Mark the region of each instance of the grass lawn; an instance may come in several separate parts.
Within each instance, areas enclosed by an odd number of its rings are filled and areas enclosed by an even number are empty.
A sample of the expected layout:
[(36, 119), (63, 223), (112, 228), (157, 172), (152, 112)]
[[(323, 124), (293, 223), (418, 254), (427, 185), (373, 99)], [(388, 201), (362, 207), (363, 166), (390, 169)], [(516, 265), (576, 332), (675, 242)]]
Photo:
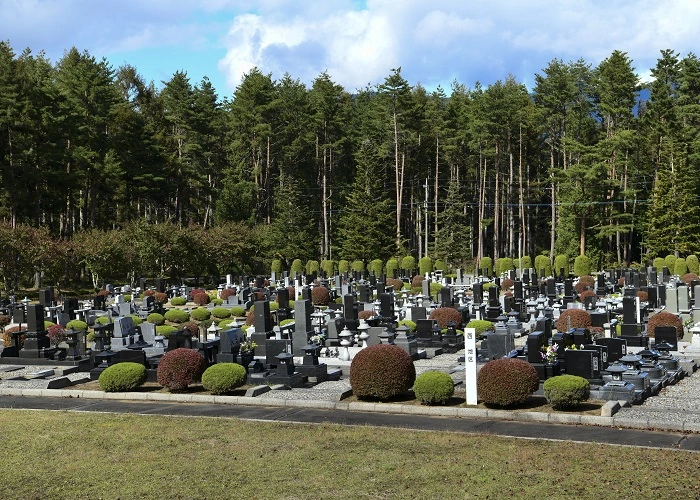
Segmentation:
[(530, 498), (698, 498), (700, 494), (700, 459), (692, 452), (641, 449), (600, 445), (506, 439), (458, 434), (330, 425), (277, 424), (226, 419), (0, 410), (2, 426), (0, 453), (0, 498), (246, 498), (438, 498), (442, 499), (523, 497)]

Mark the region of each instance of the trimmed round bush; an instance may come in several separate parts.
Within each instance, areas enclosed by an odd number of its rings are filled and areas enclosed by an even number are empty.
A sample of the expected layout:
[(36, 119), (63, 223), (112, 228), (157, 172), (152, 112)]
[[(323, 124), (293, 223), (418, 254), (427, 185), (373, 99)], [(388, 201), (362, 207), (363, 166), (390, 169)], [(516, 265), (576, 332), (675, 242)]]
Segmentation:
[(492, 274), (493, 272), (493, 261), (491, 257), (482, 257), (482, 258), (479, 263), (479, 267), (478, 274), (482, 272), (485, 268), (488, 274)]
[(78, 330), (87, 331), (88, 327), (87, 323), (81, 320), (72, 320), (67, 323), (66, 325), (66, 329), (73, 329)]
[(659, 273), (662, 272), (663, 268), (665, 265), (665, 259), (661, 257), (655, 257), (653, 261), (653, 266)]
[(304, 273), (304, 267), (302, 261), (299, 259), (294, 259), (290, 268), (290, 271), (292, 275), (295, 273), (300, 275)]
[(210, 311), (206, 308), (202, 307), (199, 307), (191, 311), (190, 315), (191, 319), (198, 321), (203, 321), (209, 319), (211, 315)]
[(379, 276), (382, 274), (383, 268), (383, 261), (380, 259), (373, 259), (367, 266), (369, 271), (373, 272), (375, 276)]
[(647, 326), (647, 332), (649, 336), (653, 338), (655, 335), (655, 330), (657, 326), (668, 327), (676, 327), (678, 340), (682, 338), (684, 334), (683, 324), (681, 318), (674, 314), (665, 311), (661, 311), (650, 317)]
[(168, 300), (167, 294), (163, 292), (155, 292), (153, 295), (155, 301), (161, 303), (161, 304), (165, 304)]
[(151, 323), (154, 323), (156, 326), (163, 325), (165, 321), (165, 319), (163, 315), (159, 313), (150, 313), (147, 317), (147, 321)]
[(665, 257), (664, 261), (664, 265), (668, 268), (669, 272), (673, 272), (673, 271), (675, 267), (675, 262), (677, 258), (674, 254), (670, 254)]
[[(244, 306), (232, 306), (229, 311), (229, 315), (232, 317), (243, 317), (246, 315), (246, 311)], [(211, 313), (215, 315), (214, 310), (218, 309), (219, 308), (214, 308)], [(219, 313), (223, 315), (223, 312)]]
[(431, 282), (429, 286), (430, 294), (433, 297), (437, 297), (443, 287), (444, 286), (440, 283), (436, 282)]
[(171, 309), (165, 312), (164, 319), (167, 321), (178, 324), (183, 323), (189, 320), (189, 315), (186, 311), (179, 309)]
[(325, 272), (327, 276), (333, 276), (335, 268), (335, 263), (333, 260), (325, 259), (321, 261), (321, 269)]
[(582, 377), (571, 375), (561, 375), (547, 379), (543, 385), (544, 395), (550, 405), (555, 409), (561, 409), (574, 408), (584, 401), (588, 400), (590, 396), (590, 385), (588, 381)]
[(375, 316), (375, 312), (371, 310), (363, 310), (358, 312), (358, 320), (360, 319), (364, 319), (366, 320), (371, 318)]
[(224, 300), (220, 298), (215, 298), (211, 299), (211, 304), (215, 306), (221, 306), (224, 302)]
[(594, 291), (587, 289), (586, 289), (579, 293), (578, 297), (579, 301), (583, 303), (587, 298), (592, 297), (597, 295)]
[(391, 286), (393, 287), (395, 292), (398, 292), (403, 289), (404, 283), (403, 281), (397, 278), (387, 278), (386, 281), (386, 286)]
[(685, 258), (677, 258), (674, 264), (673, 273), (673, 274), (677, 276), (681, 276), (685, 275), (688, 271), (688, 269)]
[(504, 278), (506, 279), (501, 280), (501, 290), (506, 291), (508, 291), (514, 285), (514, 281), (509, 278)]
[(188, 321), (181, 326), (181, 330), (188, 332), (192, 337), (196, 337), (199, 336), (200, 330), (199, 331), (199, 326), (198, 324), (191, 321)]
[(415, 257), (409, 255), (402, 258), (401, 261), (400, 265), (401, 269), (405, 270), (406, 271), (410, 271), (416, 269), (416, 261)]
[(306, 264), (306, 270), (307, 274), (313, 274), (315, 271), (317, 274), (320, 269), (320, 265), (318, 261), (316, 260), (308, 260)]
[(350, 381), (353, 394), (359, 398), (375, 398), (381, 400), (386, 400), (404, 394), (413, 386), (416, 379), (415, 367), (409, 354), (398, 346), (387, 344), (378, 344), (360, 350), (352, 360), (350, 370)]
[(425, 278), (422, 274), (418, 274), (414, 276), (413, 277), (411, 281), (411, 288), (415, 288), (420, 289), (422, 288), (422, 284)]
[(470, 320), (464, 328), (474, 328), (477, 336), (482, 336), (485, 332), (490, 331), (494, 331), (494, 325), (491, 321), (485, 320)]
[(311, 291), (311, 299), (313, 305), (322, 306), (326, 306), (330, 301), (330, 293), (328, 289), (324, 286), (315, 286)]
[(356, 260), (351, 263), (351, 267), (352, 271), (356, 272), (360, 272), (365, 270), (365, 265), (363, 261), (361, 260)]
[(430, 273), (433, 269), (433, 261), (431, 257), (425, 256), (426, 257), (422, 257), (419, 261), (419, 273), (425, 276), (426, 275)]
[(515, 358), (501, 358), (486, 363), (479, 372), (477, 378), (477, 392), (479, 397), (484, 403), (506, 407), (524, 403), (539, 387), (539, 378), (536, 370), (529, 362)]
[(280, 274), (283, 272), (283, 268), (281, 260), (277, 259), (273, 259), (271, 262), (271, 272), (278, 273), (276, 274)]
[(349, 271), (350, 269), (350, 264), (348, 260), (342, 259), (341, 259), (338, 264), (338, 270), (341, 274)]
[(458, 329), (461, 325), (462, 321), (462, 316), (460, 312), (453, 308), (449, 307), (441, 307), (433, 310), (430, 314), (429, 319), (436, 320), (440, 328), (443, 329), (447, 328), (447, 324), (453, 321)]
[(167, 352), (163, 355), (158, 365), (157, 372), (157, 380), (160, 385), (172, 391), (181, 390), (186, 388), (191, 384), (199, 380), (206, 366), (204, 358), (195, 349), (179, 348)]
[[(549, 256), (543, 255), (537, 255), (535, 258), (534, 265), (535, 271), (540, 279), (544, 277), (552, 275), (552, 271)], [(543, 268), (544, 270), (544, 276), (540, 275)]]
[(530, 256), (522, 256), (522, 258), (520, 259), (516, 259), (517, 264), (516, 265), (518, 269), (528, 269), (533, 267), (532, 264), (532, 260)]
[(567, 309), (562, 311), (556, 323), (556, 327), (557, 331), (562, 332), (568, 331), (571, 328), (589, 328), (592, 324), (590, 312), (582, 309)]
[(398, 322), (398, 326), (405, 326), (409, 328), (411, 332), (415, 332), (417, 325), (415, 321), (405, 319)]
[(220, 293), (220, 298), (224, 300), (228, 299), (228, 297), (233, 296), (235, 296), (237, 293), (236, 289), (230, 288), (224, 288)]
[(451, 398), (454, 393), (454, 383), (451, 376), (447, 373), (436, 371), (427, 371), (418, 376), (415, 381), (413, 388), (416, 398), (424, 404), (444, 404)]
[(387, 276), (392, 277), (392, 276), (396, 276), (396, 272), (399, 268), (399, 263), (397, 259), (392, 258), (392, 259), (387, 260), (385, 267)]
[(100, 316), (96, 318), (95, 319), (94, 323), (98, 325), (105, 325), (109, 323), (109, 317), (107, 316)]
[[(3, 334), (3, 338), (4, 346), (8, 347), (12, 345), (12, 337), (11, 333), (20, 331), (19, 327), (20, 326), (17, 325), (4, 329)], [(17, 339), (19, 344), (17, 347), (21, 349), (23, 346), (26, 336), (26, 328), (21, 331), (24, 332), (20, 334)]]
[(122, 392), (131, 391), (145, 383), (147, 379), (147, 369), (143, 364), (131, 362), (120, 362), (107, 367), (100, 375), (98, 379), (99, 384), (102, 390), (106, 392)]
[(560, 254), (555, 256), (554, 264), (554, 268), (555, 274), (559, 275), (561, 269), (564, 269), (564, 275), (567, 276), (569, 272), (569, 263), (568, 256), (564, 254)]
[(700, 262), (697, 256), (693, 254), (686, 256), (686, 263), (689, 273), (693, 273), (697, 275), (700, 271)]
[(515, 269), (513, 259), (509, 257), (504, 257), (496, 260), (496, 275), (500, 275), (509, 271)]
[(207, 368), (201, 376), (202, 387), (216, 395), (220, 395), (230, 393), (239, 387), (245, 384), (247, 377), (246, 369), (242, 365), (235, 363), (218, 363)]
[(164, 336), (165, 338), (169, 337), (171, 333), (178, 331), (178, 328), (175, 327), (171, 325), (157, 325), (156, 328), (156, 335)]
[(580, 255), (575, 258), (574, 263), (574, 275), (579, 276), (590, 275), (592, 268), (592, 264), (589, 258), (585, 255)]
[(196, 305), (201, 306), (208, 305), (211, 301), (211, 299), (210, 295), (205, 292), (200, 292), (202, 293), (198, 293), (193, 296), (193, 301)]
[(689, 287), (691, 285), (692, 281), (696, 280), (700, 280), (700, 278), (697, 274), (692, 272), (689, 272), (681, 276), (682, 281), (686, 283)]
[(176, 306), (182, 306), (186, 304), (188, 300), (184, 297), (178, 296), (177, 297), (173, 297), (170, 301), (171, 305)]
[(444, 272), (442, 273), (446, 273), (449, 269), (449, 267), (445, 260), (440, 259), (436, 259), (434, 265), (435, 270), (440, 270)]
[(127, 317), (133, 318), (132, 319), (134, 326), (140, 325), (143, 321), (139, 316), (135, 315), (132, 314)]

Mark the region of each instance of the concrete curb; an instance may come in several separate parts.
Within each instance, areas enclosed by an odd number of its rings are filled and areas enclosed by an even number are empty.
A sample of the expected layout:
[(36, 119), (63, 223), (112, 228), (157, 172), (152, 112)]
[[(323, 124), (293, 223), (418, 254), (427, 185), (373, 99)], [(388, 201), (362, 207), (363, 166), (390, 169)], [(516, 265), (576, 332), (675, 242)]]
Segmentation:
[(100, 391), (41, 389), (0, 388), (0, 395), (9, 396), (19, 396), (146, 401), (180, 403), (219, 404), (282, 407), (312, 408), (333, 410), (406, 414), (478, 419), (491, 419), (520, 422), (529, 422), (626, 428), (700, 433), (700, 423), (695, 421), (669, 422), (644, 418), (637, 419), (626, 416), (601, 416), (560, 413), (526, 412), (518, 412), (505, 410), (393, 404), (383, 403), (288, 399), (280, 399), (261, 396), (257, 397), (243, 396), (218, 396), (183, 394), (153, 393), (108, 393)]

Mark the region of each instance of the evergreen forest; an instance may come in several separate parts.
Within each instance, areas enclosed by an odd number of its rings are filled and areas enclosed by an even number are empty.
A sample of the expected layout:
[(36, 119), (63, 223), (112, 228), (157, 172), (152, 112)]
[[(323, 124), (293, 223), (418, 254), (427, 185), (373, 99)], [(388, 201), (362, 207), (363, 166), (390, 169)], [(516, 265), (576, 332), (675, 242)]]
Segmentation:
[(0, 43), (0, 266), (7, 290), (16, 289), (27, 276), (41, 275), (46, 282), (57, 282), (79, 269), (90, 271), (94, 281), (112, 276), (202, 276), (229, 272), (252, 273), (268, 271), (274, 258), (287, 270), (294, 260), (365, 261), (413, 256), (443, 260), (451, 268), (472, 269), (484, 256), (490, 259), (566, 255), (570, 261), (584, 253), (598, 270), (613, 265), (636, 265), (667, 254), (682, 256), (700, 252), (700, 175), (700, 61), (696, 55), (661, 50), (650, 83), (642, 83), (628, 54), (616, 50), (596, 66), (582, 60), (566, 62), (554, 58), (535, 76), (531, 90), (511, 76), (491, 84), (468, 87), (459, 82), (431, 91), (405, 80), (397, 67), (381, 81), (360, 89), (345, 89), (324, 71), (309, 86), (288, 74), (279, 80), (253, 67), (230, 96), (219, 96), (207, 78), (192, 83), (183, 69), (159, 84), (145, 81), (134, 66), (111, 67), (106, 60), (71, 47), (56, 63), (28, 50), (16, 55), (8, 41)]

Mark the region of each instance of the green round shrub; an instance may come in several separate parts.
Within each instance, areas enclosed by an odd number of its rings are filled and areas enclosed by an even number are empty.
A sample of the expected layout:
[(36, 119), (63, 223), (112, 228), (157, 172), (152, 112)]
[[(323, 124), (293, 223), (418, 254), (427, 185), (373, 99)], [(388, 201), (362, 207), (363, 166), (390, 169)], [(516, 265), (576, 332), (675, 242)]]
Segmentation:
[[(552, 275), (551, 263), (549, 257), (545, 255), (536, 255), (534, 263), (534, 268), (539, 278)], [(544, 269), (544, 276), (541, 276), (542, 269)]]
[(449, 266), (447, 264), (445, 260), (440, 259), (436, 259), (434, 265), (435, 270), (440, 270), (444, 272), (445, 273), (449, 270)]
[(480, 273), (485, 269), (488, 274), (493, 274), (493, 260), (489, 257), (482, 257), (482, 258), (479, 263), (479, 273)]
[(273, 259), (271, 263), (271, 272), (273, 272), (277, 274), (281, 274), (283, 272), (283, 268), (281, 260), (277, 259)]
[(380, 276), (382, 273), (384, 265), (383, 266), (383, 261), (380, 259), (375, 259), (371, 261), (370, 262), (367, 267), (369, 271), (373, 272), (375, 276)]
[(462, 316), (460, 312), (453, 308), (449, 307), (441, 307), (433, 310), (429, 315), (429, 319), (437, 321), (438, 325), (442, 329), (446, 329), (449, 322), (454, 322), (457, 328), (461, 327), (462, 320)]
[(554, 271), (556, 275), (559, 275), (560, 270), (564, 268), (564, 275), (567, 276), (569, 272), (569, 263), (568, 256), (564, 254), (556, 255), (554, 263)]
[(415, 381), (413, 388), (416, 398), (424, 404), (444, 404), (451, 398), (454, 393), (454, 383), (451, 376), (447, 373), (436, 371), (427, 371), (418, 376)]
[(661, 257), (658, 257), (653, 260), (653, 266), (659, 273), (662, 272), (663, 268), (665, 265), (665, 259)]
[(351, 267), (352, 271), (356, 272), (360, 272), (365, 270), (365, 265), (363, 261), (361, 260), (356, 260), (352, 262)]
[(385, 267), (387, 276), (392, 277), (392, 276), (396, 276), (396, 272), (399, 268), (399, 263), (397, 259), (392, 258), (386, 261)]
[(677, 258), (674, 254), (670, 254), (665, 257), (664, 262), (665, 260), (664, 264), (670, 272), (673, 272), (675, 266), (675, 262)]
[(98, 379), (99, 384), (102, 390), (106, 392), (122, 392), (131, 391), (145, 383), (147, 379), (147, 369), (143, 364), (131, 362), (120, 362), (107, 367), (100, 375)]
[(303, 262), (299, 259), (294, 259), (290, 268), (290, 271), (292, 275), (295, 273), (299, 275), (303, 274), (304, 270)]
[(518, 269), (528, 269), (533, 267), (532, 264), (532, 260), (530, 256), (522, 256), (519, 260), (517, 265)]
[(338, 266), (338, 272), (342, 274), (343, 273), (349, 272), (350, 268), (350, 264), (348, 260), (343, 259), (339, 261)]
[(686, 263), (689, 273), (700, 274), (700, 262), (697, 256), (691, 254), (686, 257)]
[(230, 393), (239, 387), (245, 384), (247, 377), (246, 368), (236, 363), (218, 363), (207, 368), (201, 376), (201, 381), (204, 389), (212, 392), (213, 394), (218, 395)]
[(673, 273), (673, 274), (677, 276), (681, 276), (685, 275), (688, 271), (688, 267), (686, 263), (686, 259), (681, 257), (682, 258), (677, 258), (674, 264)]
[(171, 305), (176, 306), (182, 306), (186, 304), (188, 300), (184, 297), (178, 296), (170, 299), (170, 301)]
[(312, 275), (315, 271), (317, 274), (320, 269), (320, 265), (318, 261), (316, 260), (308, 260), (306, 264), (306, 270), (307, 274)]
[(158, 365), (157, 372), (157, 380), (160, 385), (172, 391), (185, 389), (191, 384), (199, 380), (206, 366), (205, 360), (196, 349), (179, 348), (167, 352), (163, 355)]
[(163, 325), (165, 321), (165, 319), (163, 315), (159, 313), (150, 313), (147, 317), (147, 321), (151, 323), (153, 323), (157, 326), (159, 325)]
[(429, 288), (431, 297), (437, 297), (441, 290), (442, 290), (443, 286), (441, 283), (435, 282), (431, 282)]
[(590, 385), (588, 381), (582, 377), (571, 375), (561, 375), (547, 379), (543, 385), (544, 394), (547, 401), (554, 409), (564, 409), (576, 407), (582, 402), (588, 400), (590, 393)]
[(321, 269), (325, 272), (327, 276), (333, 276), (336, 266), (335, 267), (335, 262), (332, 260), (325, 259), (321, 261)]
[[(229, 311), (229, 315), (232, 317), (243, 317), (246, 315), (246, 311), (244, 306), (232, 306)], [(217, 309), (219, 308), (215, 308), (213, 309)], [(214, 314), (213, 310), (212, 313)]]
[(432, 272), (433, 268), (433, 259), (428, 256), (423, 256), (419, 261), (419, 273), (425, 276)]
[(132, 295), (130, 294), (125, 294), (123, 295), (125, 302), (131, 302), (132, 298)]
[(579, 276), (590, 275), (592, 270), (592, 264), (590, 259), (585, 255), (580, 255), (575, 258), (574, 263), (574, 275)]
[(592, 319), (590, 314), (588, 311), (581, 309), (566, 309), (560, 313), (560, 315), (556, 322), (555, 326), (558, 332), (564, 332), (569, 331), (570, 328), (590, 328), (592, 324)]
[(400, 266), (402, 270), (407, 271), (411, 271), (416, 269), (416, 261), (415, 257), (409, 255), (404, 257), (401, 260)]
[(221, 306), (224, 302), (224, 300), (220, 298), (215, 298), (211, 299), (211, 304), (215, 306)]
[(184, 323), (189, 320), (189, 315), (186, 311), (179, 309), (171, 309), (165, 312), (164, 319), (167, 321), (177, 324)]
[(485, 332), (490, 331), (494, 331), (494, 325), (491, 321), (485, 320), (470, 320), (464, 328), (474, 328), (477, 336), (482, 336)]
[(477, 394), (484, 403), (506, 407), (515, 405), (525, 402), (539, 387), (539, 378), (536, 370), (529, 362), (515, 358), (501, 358), (486, 363), (479, 372), (477, 378)]
[(405, 326), (409, 328), (411, 332), (415, 332), (417, 325), (415, 321), (405, 319), (398, 322), (398, 326)]
[(406, 393), (413, 385), (416, 378), (415, 367), (409, 354), (398, 346), (387, 344), (379, 344), (367, 347), (359, 351), (352, 360), (350, 370), (350, 381), (353, 394), (359, 398), (376, 398), (380, 400), (386, 400)]
[(143, 321), (139, 316), (133, 314), (128, 316), (129, 317), (132, 319), (134, 326), (140, 325)]
[(78, 330), (87, 331), (88, 327), (87, 323), (81, 320), (72, 320), (67, 323), (66, 328), (67, 329), (71, 329)]
[(110, 322), (108, 316), (100, 316), (95, 319), (94, 323), (98, 325), (105, 325), (109, 323)]
[(191, 319), (198, 321), (203, 321), (209, 319), (212, 313), (206, 308), (202, 307), (199, 307), (192, 310), (190, 314)]
[(164, 336), (165, 338), (169, 337), (171, 333), (178, 331), (178, 328), (175, 327), (171, 325), (157, 325), (156, 328), (156, 335)]
[(295, 320), (291, 318), (289, 318), (281, 321), (279, 325), (280, 327), (295, 323)]
[(496, 260), (496, 275), (501, 275), (511, 270), (515, 269), (513, 259), (508, 257), (504, 257)]

